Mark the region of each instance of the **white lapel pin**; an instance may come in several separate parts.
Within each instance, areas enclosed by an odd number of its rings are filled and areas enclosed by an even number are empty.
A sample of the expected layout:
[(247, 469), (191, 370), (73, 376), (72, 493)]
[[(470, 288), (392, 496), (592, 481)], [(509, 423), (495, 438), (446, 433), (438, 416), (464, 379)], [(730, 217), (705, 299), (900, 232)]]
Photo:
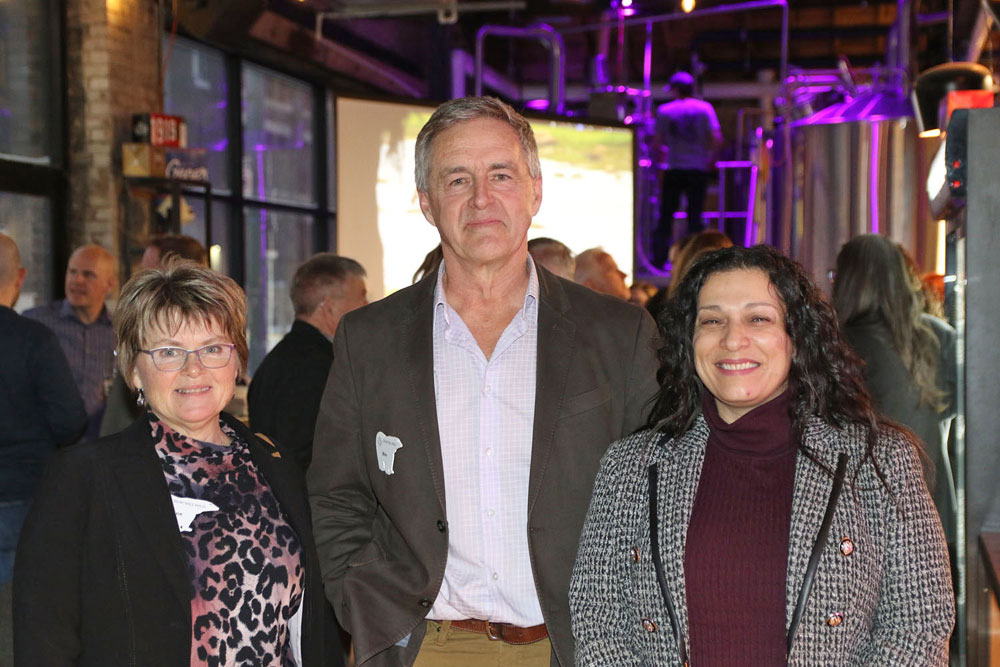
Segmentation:
[(394, 436), (389, 436), (380, 431), (376, 434), (376, 451), (379, 470), (388, 475), (394, 474), (394, 459), (396, 451), (402, 447), (400, 439)]

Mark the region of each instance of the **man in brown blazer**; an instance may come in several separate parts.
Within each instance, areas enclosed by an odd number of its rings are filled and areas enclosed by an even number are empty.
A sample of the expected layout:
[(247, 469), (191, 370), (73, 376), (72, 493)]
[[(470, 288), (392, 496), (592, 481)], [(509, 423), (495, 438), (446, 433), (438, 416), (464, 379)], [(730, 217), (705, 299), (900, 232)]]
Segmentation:
[(352, 635), (358, 665), (475, 665), (480, 664), (573, 665), (574, 651), (568, 612), (568, 585), (599, 459), (609, 444), (641, 426), (655, 390), (655, 325), (645, 311), (552, 275), (529, 260), (526, 232), (541, 203), (542, 183), (536, 143), (526, 119), (493, 98), (464, 98), (441, 105), (421, 131), (416, 146), (416, 180), (422, 212), (441, 235), (444, 265), (417, 284), (345, 316), (336, 333), (334, 362), (320, 409), (308, 478), (316, 539), (327, 594), (342, 624)]

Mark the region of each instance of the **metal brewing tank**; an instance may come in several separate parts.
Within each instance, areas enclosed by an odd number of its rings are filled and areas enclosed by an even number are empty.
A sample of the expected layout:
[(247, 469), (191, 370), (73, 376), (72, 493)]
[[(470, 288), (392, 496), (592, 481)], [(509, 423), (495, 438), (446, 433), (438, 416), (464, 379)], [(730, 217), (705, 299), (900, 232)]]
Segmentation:
[(821, 287), (828, 292), (832, 289), (831, 277), (839, 247), (854, 236), (867, 233), (881, 233), (902, 244), (927, 269), (934, 240), (925, 191), (926, 166), (937, 144), (929, 147), (920, 138), (908, 99), (896, 91), (874, 91), (859, 94), (850, 100), (832, 105), (792, 124), (789, 136), (792, 196), (785, 200), (792, 210), (785, 212), (781, 246), (812, 273)]

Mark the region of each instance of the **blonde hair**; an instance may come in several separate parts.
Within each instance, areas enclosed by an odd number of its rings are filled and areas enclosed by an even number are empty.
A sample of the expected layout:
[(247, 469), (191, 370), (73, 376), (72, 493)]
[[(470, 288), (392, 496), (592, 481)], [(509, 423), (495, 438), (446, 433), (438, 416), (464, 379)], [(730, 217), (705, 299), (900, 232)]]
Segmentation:
[(145, 270), (134, 275), (124, 286), (113, 316), (113, 325), (116, 336), (116, 353), (120, 371), (130, 388), (137, 357), (155, 326), (166, 332), (174, 332), (186, 323), (198, 321), (208, 327), (215, 323), (234, 344), (241, 374), (246, 370), (248, 347), (246, 336), (246, 300), (243, 290), (229, 277), (188, 260), (170, 258), (164, 266)]

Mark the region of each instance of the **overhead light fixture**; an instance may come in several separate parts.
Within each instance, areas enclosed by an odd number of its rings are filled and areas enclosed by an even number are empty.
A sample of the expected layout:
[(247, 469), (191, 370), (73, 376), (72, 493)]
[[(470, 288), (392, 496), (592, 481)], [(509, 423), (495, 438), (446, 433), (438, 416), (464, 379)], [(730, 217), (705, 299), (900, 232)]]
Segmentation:
[(695, 0), (681, 0), (681, 7), (682, 11), (686, 13), (690, 13), (694, 9), (695, 5)]

